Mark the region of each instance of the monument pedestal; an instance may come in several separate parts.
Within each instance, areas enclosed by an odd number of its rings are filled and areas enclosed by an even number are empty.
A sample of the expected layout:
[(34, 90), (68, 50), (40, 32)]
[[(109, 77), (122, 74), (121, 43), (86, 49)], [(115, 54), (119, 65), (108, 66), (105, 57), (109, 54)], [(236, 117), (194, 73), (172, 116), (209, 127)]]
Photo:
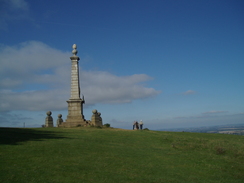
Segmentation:
[(86, 121), (82, 113), (83, 109), (83, 105), (84, 101), (81, 99), (71, 99), (67, 101), (68, 105), (68, 113), (66, 121), (61, 124), (60, 127), (75, 127), (82, 126), (86, 125)]

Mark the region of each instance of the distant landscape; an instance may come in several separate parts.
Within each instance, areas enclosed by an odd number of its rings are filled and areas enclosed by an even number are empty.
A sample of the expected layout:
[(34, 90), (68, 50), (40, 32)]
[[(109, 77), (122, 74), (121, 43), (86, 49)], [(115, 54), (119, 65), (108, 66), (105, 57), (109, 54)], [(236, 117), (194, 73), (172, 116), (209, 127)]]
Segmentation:
[(182, 132), (182, 131), (186, 132), (190, 132), (207, 133), (216, 133), (227, 134), (240, 135), (244, 135), (244, 124), (228, 124), (230, 125), (225, 125), (211, 126), (207, 126), (192, 128), (174, 128), (164, 129), (160, 129), (160, 131), (169, 131)]

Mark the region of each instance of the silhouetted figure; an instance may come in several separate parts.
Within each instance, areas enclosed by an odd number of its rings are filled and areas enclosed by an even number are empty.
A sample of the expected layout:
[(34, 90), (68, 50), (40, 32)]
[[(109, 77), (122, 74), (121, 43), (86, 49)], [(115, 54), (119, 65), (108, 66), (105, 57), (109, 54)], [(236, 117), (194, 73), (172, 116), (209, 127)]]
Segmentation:
[(133, 124), (133, 131), (135, 129), (136, 121), (134, 121)]
[(135, 123), (136, 126), (137, 131), (139, 128), (139, 124), (136, 120), (136, 125)]
[(143, 128), (143, 123), (141, 119), (139, 124), (140, 126), (141, 131)]

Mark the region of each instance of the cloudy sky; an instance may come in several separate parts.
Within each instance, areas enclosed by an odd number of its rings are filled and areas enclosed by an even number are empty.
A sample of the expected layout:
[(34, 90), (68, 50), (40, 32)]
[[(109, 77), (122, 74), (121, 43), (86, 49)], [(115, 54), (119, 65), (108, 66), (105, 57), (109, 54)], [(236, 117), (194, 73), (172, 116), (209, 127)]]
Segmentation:
[(44, 124), (47, 111), (52, 111), (55, 125), (58, 114), (62, 114), (65, 121), (67, 114), (67, 101), (70, 96), (70, 77), (71, 63), (70, 59), (73, 43), (77, 44), (78, 54), (80, 58), (80, 76), (81, 92), (85, 97), (86, 102), (84, 110), (85, 119), (90, 119), (93, 109), (97, 109), (102, 115), (104, 123), (110, 123), (112, 127), (130, 129), (134, 120), (143, 120), (146, 127), (153, 130), (169, 128), (194, 127), (215, 125), (244, 123), (244, 0), (138, 0), (51, 0), (34, 1), (30, 0), (0, 0), (0, 127), (23, 127), (24, 123), (29, 127), (39, 127)]

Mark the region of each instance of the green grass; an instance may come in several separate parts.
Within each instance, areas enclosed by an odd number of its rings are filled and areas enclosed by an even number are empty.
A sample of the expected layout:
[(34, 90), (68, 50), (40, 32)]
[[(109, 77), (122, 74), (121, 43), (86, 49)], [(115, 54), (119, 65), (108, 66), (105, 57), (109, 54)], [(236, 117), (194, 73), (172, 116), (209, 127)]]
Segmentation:
[(173, 183), (180, 183), (184, 182), (191, 183), (231, 183), (244, 182), (244, 136), (240, 136), (220, 134), (191, 133), (181, 132), (141, 131), (124, 130), (105, 128), (101, 129), (95, 128), (66, 128), (62, 129), (58, 128), (38, 128), (34, 129), (16, 128), (0, 128), (0, 183), (7, 183), (13, 182), (22, 183), (31, 182), (60, 183), (64, 182), (71, 183), (83, 182), (86, 183), (90, 182), (119, 183), (131, 182), (136, 183), (156, 183), (160, 182)]

